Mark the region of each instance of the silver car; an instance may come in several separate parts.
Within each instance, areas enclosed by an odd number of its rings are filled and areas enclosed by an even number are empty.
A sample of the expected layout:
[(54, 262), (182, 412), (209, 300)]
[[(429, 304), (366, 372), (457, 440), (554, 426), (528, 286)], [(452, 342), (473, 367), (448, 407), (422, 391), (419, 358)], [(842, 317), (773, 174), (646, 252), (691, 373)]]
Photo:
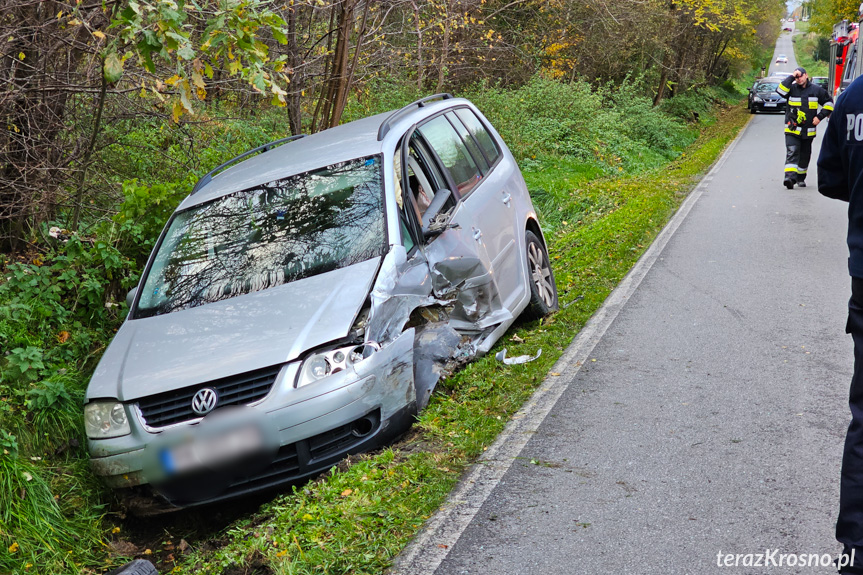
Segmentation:
[(136, 289), (129, 294), (130, 313), (101, 360), (87, 389), (84, 411), (92, 468), (107, 484), (137, 495), (157, 495), (176, 507), (207, 503), (310, 478), (350, 454), (372, 449), (402, 433), (428, 401), (437, 381), (474, 357), (486, 353), (522, 312), (540, 317), (558, 308), (556, 288), (538, 218), (515, 160), (495, 130), (470, 101), (437, 94), (397, 110), (303, 137), (286, 138), (245, 153), (203, 177), (166, 225)]

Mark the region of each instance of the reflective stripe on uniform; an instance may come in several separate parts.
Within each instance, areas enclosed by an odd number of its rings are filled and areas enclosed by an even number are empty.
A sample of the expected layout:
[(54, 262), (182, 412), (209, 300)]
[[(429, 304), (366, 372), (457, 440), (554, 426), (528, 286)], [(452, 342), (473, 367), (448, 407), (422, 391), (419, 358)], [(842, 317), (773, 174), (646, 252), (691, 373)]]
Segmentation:
[(811, 136), (815, 136), (817, 133), (816, 128), (808, 128), (808, 135)]
[(786, 127), (785, 132), (785, 133), (790, 134), (796, 135), (800, 135), (801, 131), (800, 128), (794, 129), (793, 129)]
[(797, 173), (800, 174), (805, 174), (807, 173), (807, 169), (798, 167), (797, 169)]
[(790, 92), (790, 88), (785, 87), (781, 82), (776, 90), (782, 94), (786, 94)]
[(786, 164), (785, 167), (784, 171), (787, 172), (797, 172), (798, 168), (798, 166), (794, 164)]
[(818, 102), (813, 100), (810, 100), (808, 103), (808, 107), (811, 109), (817, 109), (818, 107)]
[(834, 108), (833, 102), (831, 101), (827, 102), (821, 107), (825, 110), (830, 111), (832, 112)]
[(801, 106), (802, 104), (802, 99), (799, 97), (792, 97), (788, 99), (788, 105), (793, 106)]

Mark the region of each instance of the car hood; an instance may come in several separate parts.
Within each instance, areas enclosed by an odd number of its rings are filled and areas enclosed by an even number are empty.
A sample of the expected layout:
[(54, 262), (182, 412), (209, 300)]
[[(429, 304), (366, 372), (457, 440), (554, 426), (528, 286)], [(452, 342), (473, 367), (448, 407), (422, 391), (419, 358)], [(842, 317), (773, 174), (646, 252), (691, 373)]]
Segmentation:
[(305, 351), (347, 335), (357, 314), (366, 300), (376, 275), (380, 258), (370, 260), (280, 286), (181, 311), (125, 322), (104, 354), (88, 386), (87, 399), (112, 398), (127, 401), (294, 360)]

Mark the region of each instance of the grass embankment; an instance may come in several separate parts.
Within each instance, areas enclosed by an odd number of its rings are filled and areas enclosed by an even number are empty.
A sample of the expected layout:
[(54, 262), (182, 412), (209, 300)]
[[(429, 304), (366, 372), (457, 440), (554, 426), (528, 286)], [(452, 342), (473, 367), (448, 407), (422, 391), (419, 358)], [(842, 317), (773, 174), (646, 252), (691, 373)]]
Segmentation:
[[(544, 350), (537, 362), (508, 367), (487, 356), (442, 383), (408, 437), (389, 449), (361, 458), (247, 513), (232, 511), (242, 519), (226, 523), (221, 508), (154, 519), (144, 535), (133, 517), (127, 518), (88, 472), (79, 404), (90, 373), (122, 316), (123, 304), (113, 305), (136, 280), (137, 260), (173, 204), (177, 181), (150, 185), (128, 184), (120, 216), (107, 226), (94, 226), (90, 241), (72, 240), (26, 261), (7, 264), (0, 290), (0, 347), (9, 352), (0, 362), (0, 573), (92, 573), (135, 556), (157, 560), (163, 573), (232, 573), (236, 565), (257, 573), (376, 573), (383, 570), (446, 496), (461, 472), (492, 442), (508, 420), (544, 378), (551, 365), (645, 249), (695, 183), (748, 118), (742, 106), (722, 106), (718, 118), (711, 118), (709, 100), (702, 94), (683, 94), (659, 110), (631, 90), (594, 90), (581, 83), (568, 85), (538, 80), (518, 90), (478, 90), (470, 94), (498, 128), (520, 162), (546, 232), (560, 296), (561, 311), (545, 321), (519, 324), (500, 343), (513, 355)], [(359, 116), (380, 110), (356, 107), (350, 113)], [(147, 142), (146, 128), (130, 135)], [(385, 110), (399, 103), (376, 103)]]
[(808, 32), (809, 28), (809, 22), (795, 22), (796, 31), (792, 37), (796, 60), (799, 66), (804, 67), (810, 77), (817, 76), (827, 77), (828, 73), (828, 63), (815, 58), (820, 41), (818, 35)]

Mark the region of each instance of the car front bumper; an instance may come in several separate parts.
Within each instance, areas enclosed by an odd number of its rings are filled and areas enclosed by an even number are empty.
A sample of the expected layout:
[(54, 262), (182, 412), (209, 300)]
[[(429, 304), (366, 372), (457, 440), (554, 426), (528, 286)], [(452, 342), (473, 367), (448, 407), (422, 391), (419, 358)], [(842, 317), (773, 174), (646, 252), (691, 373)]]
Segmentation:
[[(277, 433), (278, 451), (268, 466), (249, 476), (238, 477), (219, 494), (200, 501), (182, 500), (162, 492), (173, 504), (184, 506), (212, 502), (286, 483), (299, 482), (329, 468), (348, 454), (369, 450), (399, 434), (409, 426), (416, 409), (416, 395), (413, 376), (413, 358), (414, 330), (410, 329), (367, 359), (350, 369), (329, 376), (317, 382), (298, 388), (293, 387), (300, 362), (285, 365), (267, 398), (250, 408), (263, 425)], [(130, 418), (132, 433), (123, 437), (89, 441), (92, 470), (111, 488), (126, 488), (150, 483), (157, 479), (148, 464), (157, 459), (151, 451), (160, 448), (159, 438), (162, 433), (179, 429), (194, 433), (196, 425), (181, 424), (172, 430), (148, 430), (136, 413)]]

